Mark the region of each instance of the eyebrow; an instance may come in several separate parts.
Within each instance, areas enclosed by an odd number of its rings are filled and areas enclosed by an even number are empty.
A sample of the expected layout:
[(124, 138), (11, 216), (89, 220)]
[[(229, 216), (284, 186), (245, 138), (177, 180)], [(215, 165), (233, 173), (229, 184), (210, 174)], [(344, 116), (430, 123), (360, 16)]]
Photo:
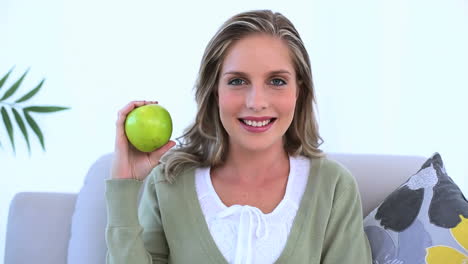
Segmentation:
[[(225, 73), (224, 72), (223, 76), (226, 75), (230, 74), (237, 75), (241, 75), (248, 76), (248, 74), (243, 72), (237, 71), (230, 71)], [(291, 73), (289, 71), (285, 70), (275, 70), (277, 71), (273, 71), (269, 72), (270, 75), (284, 73), (291, 75)]]

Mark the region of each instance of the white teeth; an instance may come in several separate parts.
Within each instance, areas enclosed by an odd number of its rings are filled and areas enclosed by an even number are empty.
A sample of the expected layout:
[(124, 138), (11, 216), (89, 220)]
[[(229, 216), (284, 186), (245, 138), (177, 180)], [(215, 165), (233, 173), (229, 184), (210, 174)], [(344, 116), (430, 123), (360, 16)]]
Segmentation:
[(250, 126), (256, 127), (260, 127), (265, 126), (271, 122), (271, 120), (257, 121), (259, 122), (255, 121), (247, 120), (242, 120), (244, 123)]

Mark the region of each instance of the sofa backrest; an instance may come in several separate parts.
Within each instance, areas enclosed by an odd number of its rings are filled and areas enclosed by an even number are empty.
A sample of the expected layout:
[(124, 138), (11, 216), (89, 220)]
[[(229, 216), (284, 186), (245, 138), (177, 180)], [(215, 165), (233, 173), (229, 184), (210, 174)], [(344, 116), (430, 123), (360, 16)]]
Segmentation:
[[(105, 241), (105, 229), (107, 221), (105, 198), (105, 180), (110, 177), (110, 168), (113, 154), (109, 153), (98, 159), (90, 168), (85, 178), (84, 184), (78, 195), (72, 220), (71, 234), (68, 249), (68, 264), (100, 264), (105, 263), (105, 257), (107, 249)], [(425, 160), (425, 157), (407, 156), (375, 155), (353, 154), (329, 153), (328, 157), (339, 162), (349, 169), (356, 179), (362, 199), (364, 216), (380, 204), (384, 198), (416, 172)]]
[(373, 154), (354, 154), (330, 153), (329, 158), (337, 161), (350, 170), (357, 182), (360, 192), (363, 208), (363, 213), (364, 217), (380, 204), (387, 196), (407, 180), (411, 176), (417, 172), (427, 158), (420, 156), (377, 155)]

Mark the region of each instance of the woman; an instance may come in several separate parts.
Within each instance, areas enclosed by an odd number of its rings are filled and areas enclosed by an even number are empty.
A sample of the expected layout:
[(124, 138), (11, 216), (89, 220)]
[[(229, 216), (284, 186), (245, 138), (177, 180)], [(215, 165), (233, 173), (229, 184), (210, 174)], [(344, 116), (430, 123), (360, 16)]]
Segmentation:
[[(321, 141), (313, 108), (314, 96), (309, 57), (297, 31), (288, 19), (280, 14), (265, 10), (240, 13), (225, 22), (209, 43), (203, 57), (196, 86), (196, 98), (198, 110), (194, 124), (187, 129), (178, 147), (168, 151), (176, 144), (173, 140), (152, 153), (140, 153), (129, 145), (125, 136), (123, 126), (127, 114), (136, 107), (155, 102), (136, 101), (129, 104), (119, 112), (114, 160), (112, 168), (112, 178), (106, 181), (106, 196), (108, 207), (108, 222), (106, 237), (108, 248), (107, 263), (330, 263), (371, 263), (370, 250), (362, 225), (362, 214), (359, 194), (354, 179), (347, 170), (335, 162), (328, 160), (319, 148)], [(138, 192), (143, 184), (143, 194), (138, 208)]]

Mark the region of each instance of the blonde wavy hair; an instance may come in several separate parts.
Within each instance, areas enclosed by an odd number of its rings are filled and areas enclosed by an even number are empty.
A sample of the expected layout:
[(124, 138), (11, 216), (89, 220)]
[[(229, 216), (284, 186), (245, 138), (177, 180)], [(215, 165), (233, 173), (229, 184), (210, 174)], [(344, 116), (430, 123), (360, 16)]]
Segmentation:
[(254, 10), (237, 14), (229, 19), (222, 25), (208, 44), (204, 52), (195, 86), (195, 95), (198, 109), (194, 123), (186, 128), (182, 136), (176, 139), (179, 144), (164, 155), (161, 161), (162, 171), (166, 180), (172, 183), (180, 172), (188, 168), (192, 168), (208, 166), (218, 166), (225, 162), (228, 149), (228, 135), (220, 121), (217, 97), (217, 84), (223, 62), (229, 48), (234, 42), (252, 34), (267, 34), (281, 39), (288, 45), (295, 69), (299, 92), (294, 115), (292, 123), (284, 135), (284, 149), (290, 155), (303, 155), (310, 158), (318, 158), (325, 155), (319, 148), (323, 141), (319, 134), (314, 108), (316, 103), (309, 56), (297, 31), (291, 22), (280, 13), (269, 10)]

